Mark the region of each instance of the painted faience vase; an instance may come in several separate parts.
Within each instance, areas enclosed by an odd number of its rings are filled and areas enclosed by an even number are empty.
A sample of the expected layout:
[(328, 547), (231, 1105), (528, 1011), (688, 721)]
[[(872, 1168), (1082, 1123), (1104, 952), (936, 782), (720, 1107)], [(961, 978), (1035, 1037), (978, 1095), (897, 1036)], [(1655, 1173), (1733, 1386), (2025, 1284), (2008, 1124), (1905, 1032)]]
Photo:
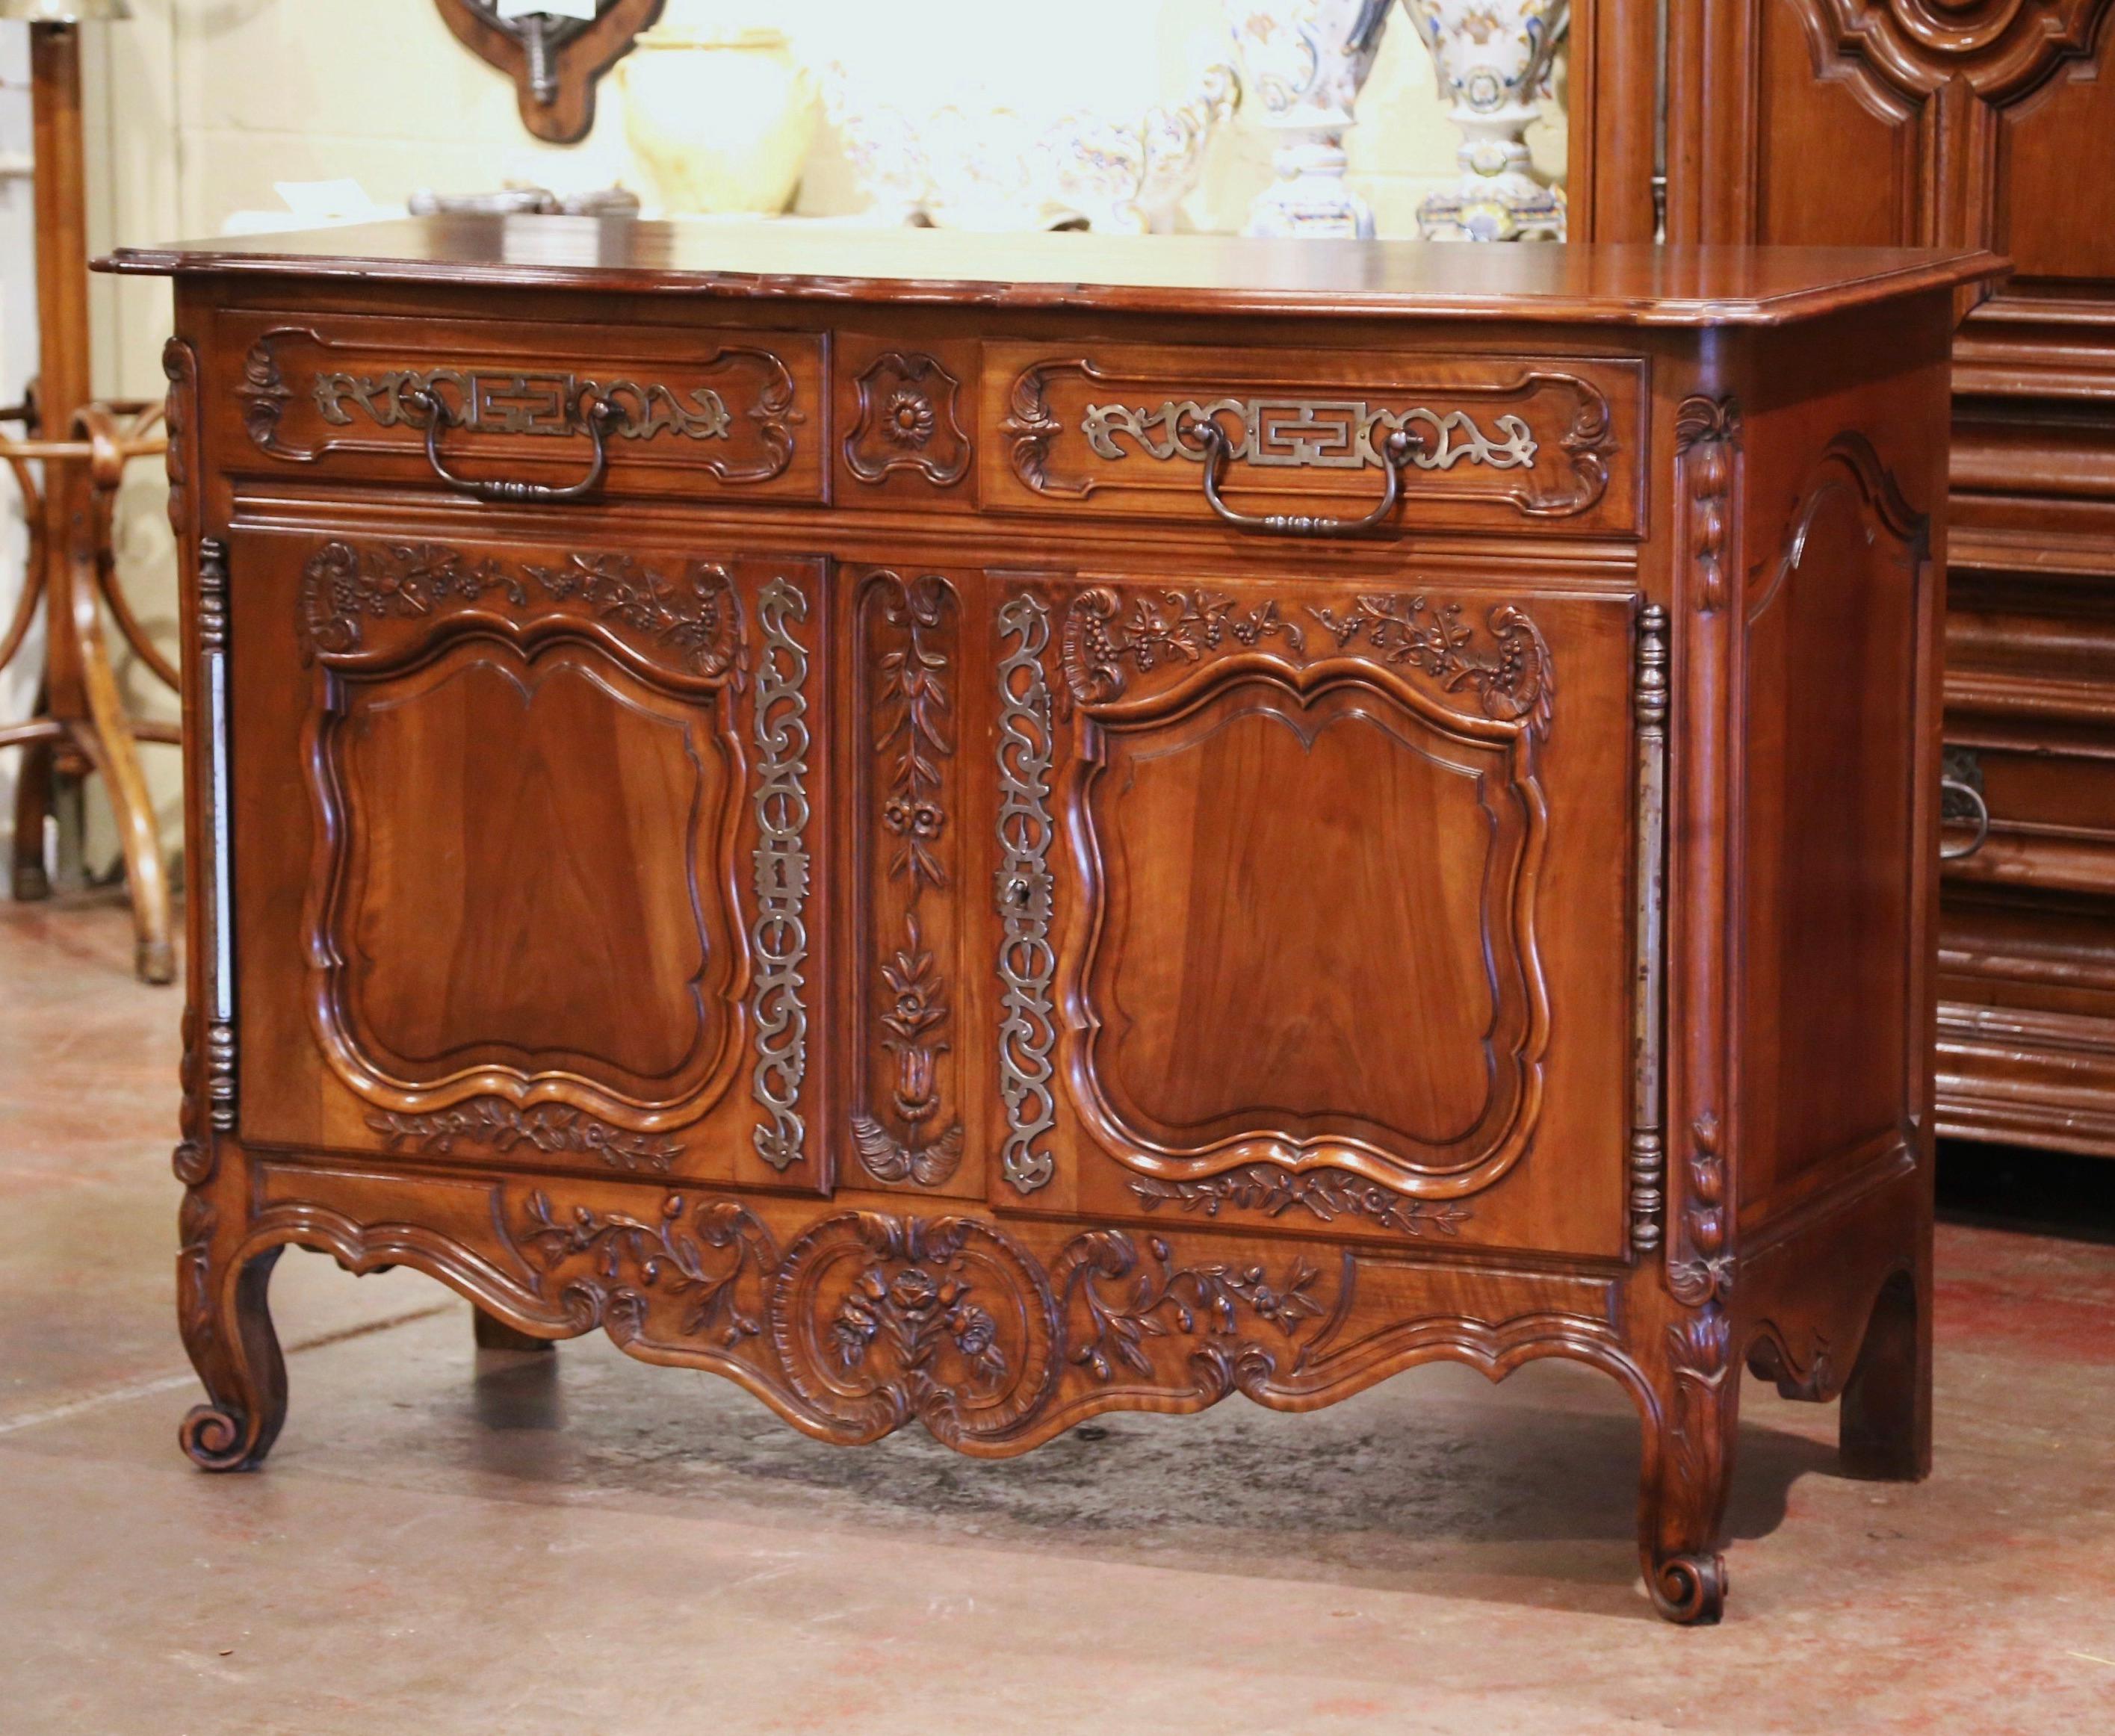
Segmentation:
[(1566, 220), (1565, 196), (1535, 172), (1525, 136), (1537, 114), (1536, 97), (1549, 77), (1555, 51), (1568, 25), (1568, 0), (1403, 0), (1404, 7), (1433, 56), (1442, 98), (1451, 103), (1450, 118), (1463, 135), (1457, 155), (1462, 174), (1456, 187), (1427, 197), (1419, 207), (1420, 232), (1428, 239), (1485, 240), (1563, 239)]

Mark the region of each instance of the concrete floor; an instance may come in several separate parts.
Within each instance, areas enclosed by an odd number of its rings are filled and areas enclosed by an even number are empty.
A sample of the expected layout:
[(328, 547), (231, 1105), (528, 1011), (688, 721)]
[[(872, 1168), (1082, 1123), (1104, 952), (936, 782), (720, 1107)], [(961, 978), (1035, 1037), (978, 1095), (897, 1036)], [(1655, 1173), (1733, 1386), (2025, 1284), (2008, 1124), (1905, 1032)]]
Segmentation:
[(1315, 1417), (1280, 1418), (1236, 1399), (1199, 1418), (1122, 1418), (1003, 1465), (959, 1459), (915, 1430), (857, 1453), (806, 1442), (726, 1383), (632, 1363), (598, 1337), (544, 1357), (473, 1351), (466, 1304), (410, 1272), (355, 1280), (319, 1257), (289, 1254), (274, 1284), (293, 1391), (289, 1426), (261, 1473), (218, 1478), (190, 1470), (173, 1435), (195, 1391), (172, 1322), (177, 992), (135, 986), (122, 910), (91, 900), (0, 910), (0, 1729), (13, 1736), (252, 1733), (658, 1736), (658, 1733), (1271, 1733), (1773, 1732), (2094, 1733), (2115, 1730), (2115, 1247), (1943, 1225), (1940, 1238), (1938, 1474), (1917, 1488), (1855, 1483), (1835, 1474), (1833, 1410), (1791, 1404), (1748, 1382), (1724, 1626), (1682, 1632), (1654, 1618), (1636, 1581), (1632, 1536), (1637, 1428), (1626, 1400), (1592, 1372), (1541, 1363), (1494, 1389), (1466, 1369), (1426, 1368)]

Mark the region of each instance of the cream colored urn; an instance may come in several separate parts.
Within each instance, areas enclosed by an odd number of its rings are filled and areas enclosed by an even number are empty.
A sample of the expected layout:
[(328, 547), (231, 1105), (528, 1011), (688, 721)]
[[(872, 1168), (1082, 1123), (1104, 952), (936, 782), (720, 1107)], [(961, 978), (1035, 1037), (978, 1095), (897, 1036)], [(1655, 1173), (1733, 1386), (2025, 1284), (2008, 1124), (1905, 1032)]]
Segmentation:
[(639, 37), (618, 70), (627, 142), (663, 216), (783, 212), (793, 197), (820, 118), (818, 89), (784, 31), (765, 21), (768, 7), (721, 0), (670, 0), (660, 22)]

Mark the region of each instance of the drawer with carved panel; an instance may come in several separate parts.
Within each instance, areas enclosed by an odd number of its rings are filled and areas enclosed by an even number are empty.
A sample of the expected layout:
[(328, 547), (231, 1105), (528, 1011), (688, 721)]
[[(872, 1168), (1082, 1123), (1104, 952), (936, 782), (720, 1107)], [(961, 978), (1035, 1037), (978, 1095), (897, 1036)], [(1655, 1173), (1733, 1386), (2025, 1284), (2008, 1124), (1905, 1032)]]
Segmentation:
[(990, 510), (1223, 521), (1248, 529), (1465, 528), (1634, 534), (1643, 521), (1646, 369), (1638, 360), (1278, 350), (1107, 345), (987, 344), (983, 360), (980, 498)]
[(270, 471), (434, 485), (499, 504), (614, 496), (820, 502), (828, 494), (821, 437), (825, 415), (826, 339), (820, 333), (638, 324), (597, 330), (514, 318), (411, 319), (388, 315), (244, 314), (230, 318), (226, 341), (242, 355), (241, 376), (231, 393), (205, 405), (207, 417), (238, 437), (245, 465)]

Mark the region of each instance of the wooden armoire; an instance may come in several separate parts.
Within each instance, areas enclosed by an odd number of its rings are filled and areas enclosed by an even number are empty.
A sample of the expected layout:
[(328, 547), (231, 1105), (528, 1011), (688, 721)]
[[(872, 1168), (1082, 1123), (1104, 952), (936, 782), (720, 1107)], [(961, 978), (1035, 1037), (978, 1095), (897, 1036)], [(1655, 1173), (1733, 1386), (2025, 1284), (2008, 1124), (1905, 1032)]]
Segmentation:
[(1941, 1134), (2115, 1157), (2115, 0), (1574, 0), (1571, 178), (1573, 238), (1711, 242), (1984, 245), (2012, 258), (2015, 276), (1966, 317), (1955, 344), (1946, 689), (1946, 767), (1954, 813), (1943, 879), (1938, 1097)]

